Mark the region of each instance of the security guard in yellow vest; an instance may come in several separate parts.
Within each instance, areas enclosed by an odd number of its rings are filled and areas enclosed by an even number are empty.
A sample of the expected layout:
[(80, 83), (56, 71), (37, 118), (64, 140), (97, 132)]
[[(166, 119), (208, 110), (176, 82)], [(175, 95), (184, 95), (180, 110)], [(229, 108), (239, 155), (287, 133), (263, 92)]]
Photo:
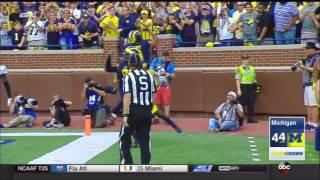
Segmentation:
[(242, 64), (238, 67), (237, 67), (235, 71), (236, 75), (235, 76), (237, 89), (237, 93), (240, 98), (239, 99), (243, 107), (247, 107), (248, 117), (248, 123), (257, 123), (257, 122), (254, 118), (254, 109), (256, 97), (256, 82), (257, 84), (256, 77), (256, 73), (254, 67), (249, 65), (249, 56), (244, 54), (241, 58)]

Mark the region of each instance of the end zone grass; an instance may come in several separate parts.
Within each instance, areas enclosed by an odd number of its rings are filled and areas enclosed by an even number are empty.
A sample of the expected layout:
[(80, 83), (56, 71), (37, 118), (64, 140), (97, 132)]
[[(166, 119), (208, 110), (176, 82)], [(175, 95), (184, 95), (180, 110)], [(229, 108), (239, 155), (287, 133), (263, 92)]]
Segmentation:
[[(258, 158), (262, 161), (253, 161), (247, 136), (220, 134), (196, 133), (186, 133), (178, 134), (174, 132), (151, 132), (152, 155), (151, 162), (153, 164), (242, 164), (278, 164), (280, 161), (268, 161), (268, 138), (263, 136), (255, 136), (253, 139), (257, 147)], [(71, 142), (80, 136), (60, 136), (58, 137), (0, 137), (0, 139), (15, 139), (16, 141), (10, 144), (0, 145), (0, 164), (23, 164), (28, 162)], [(87, 162), (87, 164), (119, 164), (119, 143), (115, 143), (114, 145)], [(288, 161), (294, 164), (320, 164), (319, 152), (314, 150), (314, 141), (306, 141), (306, 161)], [(13, 132), (49, 132), (53, 133), (60, 132), (84, 132), (79, 129), (20, 129), (2, 129), (0, 133)], [(140, 162), (139, 148), (132, 149), (134, 162), (139, 165)], [(96, 132), (101, 131), (105, 132), (107, 130), (101, 129), (94, 131)]]
[(8, 144), (0, 145), (0, 164), (25, 164), (45, 154), (66, 144), (80, 137), (78, 136), (62, 136), (58, 137), (0, 137), (1, 140), (5, 139), (16, 140), (13, 142)]
[[(171, 132), (155, 132), (151, 134), (152, 153), (151, 164), (231, 164), (278, 164), (278, 161), (269, 161), (268, 152), (268, 137), (254, 137), (257, 147), (259, 156), (254, 158), (259, 158), (262, 160), (257, 162), (252, 160), (252, 158), (247, 135), (246, 136), (219, 134), (197, 133), (187, 133), (179, 134)], [(119, 164), (119, 145), (118, 143), (89, 161), (88, 164)], [(306, 142), (306, 161), (290, 161), (290, 163), (303, 164), (319, 164), (319, 152), (314, 150), (314, 142)], [(140, 152), (138, 148), (131, 149), (131, 150), (135, 164), (140, 164)]]

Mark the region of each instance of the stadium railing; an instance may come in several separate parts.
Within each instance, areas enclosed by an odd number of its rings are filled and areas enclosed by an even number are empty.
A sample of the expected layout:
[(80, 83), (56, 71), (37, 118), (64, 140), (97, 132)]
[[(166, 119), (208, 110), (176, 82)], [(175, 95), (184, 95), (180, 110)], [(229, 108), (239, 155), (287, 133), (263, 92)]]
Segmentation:
[[(263, 46), (263, 44), (259, 45), (256, 43), (259, 41), (254, 41), (238, 39), (234, 39), (230, 40), (227, 40), (211, 42), (205, 41), (195, 41), (191, 42), (177, 41), (176, 43), (176, 47), (184, 47), (182, 46), (186, 44), (188, 45), (190, 44), (195, 45), (199, 45), (206, 46), (207, 43), (214, 43), (209, 47), (215, 47), (238, 46), (245, 46), (247, 42), (248, 44), (251, 43), (251, 45)], [(283, 42), (288, 41), (290, 41), (295, 42), (290, 44), (302, 44), (299, 42), (304, 41), (312, 40), (313, 41), (318, 40), (318, 42), (320, 42), (320, 38), (294, 38), (292, 39), (269, 39), (263, 40), (267, 42), (272, 42), (272, 45), (277, 45), (277, 41)], [(229, 43), (231, 45), (225, 45)], [(283, 44), (284, 46), (284, 43)]]
[[(47, 50), (66, 50), (83, 49), (103, 49), (103, 43), (95, 43), (94, 45), (93, 43), (91, 47), (86, 47), (82, 45), (84, 44), (80, 44), (64, 45), (23, 45), (20, 47), (24, 49), (21, 50), (31, 50), (27, 48), (35, 49), (42, 48), (40, 49)], [(1, 50), (18, 50), (18, 47), (13, 45), (9, 46), (2, 46), (1, 44), (0, 49)], [(62, 49), (62, 47), (65, 47), (70, 49)], [(61, 48), (59, 49), (49, 49), (51, 48)]]
[[(235, 39), (231, 39), (233, 40), (214, 41), (216, 42), (200, 41), (187, 42), (181, 41), (176, 41), (175, 48), (185, 47), (183, 46), (186, 45), (190, 45), (190, 44), (194, 45), (198, 47), (218, 47), (239, 46), (264, 46), (263, 44), (261, 45), (255, 44), (258, 42), (256, 41), (243, 40)], [(37, 49), (40, 48), (46, 50), (60, 50), (60, 49), (54, 49), (57, 48), (61, 48), (62, 51), (63, 50), (85, 49), (103, 49), (103, 42), (101, 43), (96, 43), (91, 46), (93, 47), (86, 47), (82, 44), (64, 45), (65, 46), (59, 45), (24, 45), (22, 46), (23, 50)], [(302, 44), (299, 42), (304, 41), (316, 41), (320, 42), (320, 38), (295, 38), (293, 39), (269, 39), (263, 40), (270, 42), (270, 41), (274, 42), (270, 45), (277, 45), (276, 42), (279, 41), (290, 41), (295, 42), (290, 44)], [(17, 46), (4, 46), (0, 45), (0, 50), (14, 50), (18, 49)], [(62, 47), (70, 47), (67, 49), (62, 49)], [(208, 43), (212, 44), (208, 46)]]

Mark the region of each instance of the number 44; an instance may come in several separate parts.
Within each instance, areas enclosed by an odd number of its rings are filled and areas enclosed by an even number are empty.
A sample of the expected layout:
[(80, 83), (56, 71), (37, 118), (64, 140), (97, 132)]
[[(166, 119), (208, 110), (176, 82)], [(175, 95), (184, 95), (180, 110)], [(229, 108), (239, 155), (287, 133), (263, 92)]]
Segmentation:
[(286, 137), (284, 132), (279, 133), (281, 134), (275, 133), (274, 134), (272, 137), (272, 140), (276, 142), (278, 142), (280, 139), (280, 142), (285, 142)]

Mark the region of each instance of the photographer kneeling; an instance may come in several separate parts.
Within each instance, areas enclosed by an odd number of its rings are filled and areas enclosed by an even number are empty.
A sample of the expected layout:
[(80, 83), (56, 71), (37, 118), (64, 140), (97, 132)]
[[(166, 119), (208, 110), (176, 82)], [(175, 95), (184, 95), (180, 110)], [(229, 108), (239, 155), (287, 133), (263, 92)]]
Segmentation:
[(36, 120), (37, 116), (36, 110), (38, 107), (38, 101), (35, 99), (31, 98), (27, 99), (20, 94), (21, 95), (17, 95), (11, 103), (10, 101), (9, 108), (9, 112), (17, 115), (17, 117), (11, 120), (7, 123), (3, 124), (3, 127), (8, 128), (12, 128), (17, 127), (21, 125), (25, 125), (25, 127), (32, 127), (35, 120)]
[(112, 94), (116, 94), (117, 92), (117, 88), (109, 86), (106, 86), (99, 84), (90, 77), (87, 77), (85, 81), (83, 90), (81, 95), (81, 99), (86, 100), (86, 106), (83, 111), (83, 115), (90, 115), (91, 117), (91, 126), (97, 128), (102, 128), (106, 126), (107, 118), (110, 114), (110, 106), (108, 105), (104, 105), (104, 102), (103, 97), (108, 93)]
[(209, 121), (209, 128), (208, 128), (210, 132), (229, 131), (234, 131), (240, 129), (239, 122), (243, 117), (243, 109), (242, 105), (237, 102), (237, 96), (235, 92), (231, 91), (227, 94), (227, 98), (226, 102), (222, 103), (215, 111), (215, 117), (210, 118)]
[(43, 122), (43, 127), (46, 128), (61, 128), (66, 127), (70, 125), (71, 119), (69, 112), (67, 108), (68, 106), (72, 105), (72, 102), (63, 100), (59, 95), (55, 95), (54, 97), (53, 95), (53, 99), (49, 108), (52, 118), (51, 120)]

